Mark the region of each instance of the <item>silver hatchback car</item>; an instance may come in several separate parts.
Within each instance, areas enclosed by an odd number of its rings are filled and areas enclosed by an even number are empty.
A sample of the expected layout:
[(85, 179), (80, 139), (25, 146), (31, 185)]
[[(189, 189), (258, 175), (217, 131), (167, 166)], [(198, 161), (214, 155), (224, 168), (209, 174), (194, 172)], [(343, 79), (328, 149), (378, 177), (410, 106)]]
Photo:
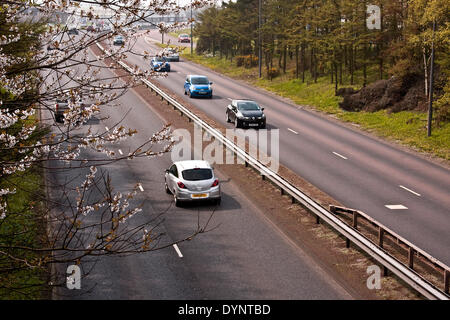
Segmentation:
[(187, 160), (173, 163), (171, 167), (165, 171), (165, 189), (168, 194), (173, 194), (175, 203), (176, 206), (180, 206), (181, 202), (197, 200), (213, 200), (217, 205), (220, 204), (221, 198), (221, 194), (219, 180), (215, 177), (213, 169), (207, 161), (199, 160)]

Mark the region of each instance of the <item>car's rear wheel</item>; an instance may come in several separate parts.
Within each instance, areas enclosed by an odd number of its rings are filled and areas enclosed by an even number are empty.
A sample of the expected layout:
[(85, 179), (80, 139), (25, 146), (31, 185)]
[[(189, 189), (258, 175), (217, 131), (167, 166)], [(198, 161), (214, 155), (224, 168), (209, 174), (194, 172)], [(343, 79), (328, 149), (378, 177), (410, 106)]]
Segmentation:
[(231, 122), (231, 119), (229, 118), (229, 114), (230, 113), (226, 112), (226, 122), (229, 123)]
[(219, 206), (221, 203), (221, 198), (219, 198), (214, 201), (215, 205)]
[(181, 207), (181, 203), (179, 199), (177, 197), (175, 193), (174, 195), (174, 202), (176, 207)]
[(172, 193), (169, 188), (166, 182), (165, 184), (165, 190), (167, 194), (172, 194)]
[(63, 121), (63, 115), (59, 114), (56, 114), (55, 117), (56, 122), (62, 123)]

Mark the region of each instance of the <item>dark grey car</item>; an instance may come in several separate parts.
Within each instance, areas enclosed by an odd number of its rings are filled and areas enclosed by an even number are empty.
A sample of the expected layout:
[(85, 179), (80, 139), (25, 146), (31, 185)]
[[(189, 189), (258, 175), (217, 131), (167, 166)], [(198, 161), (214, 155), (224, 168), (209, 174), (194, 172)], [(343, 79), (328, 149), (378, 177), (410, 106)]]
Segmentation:
[(251, 100), (232, 100), (231, 104), (227, 106), (226, 113), (226, 122), (234, 122), (236, 128), (247, 127), (255, 127), (263, 129), (266, 127), (266, 117), (263, 111), (265, 109), (260, 107), (257, 103)]

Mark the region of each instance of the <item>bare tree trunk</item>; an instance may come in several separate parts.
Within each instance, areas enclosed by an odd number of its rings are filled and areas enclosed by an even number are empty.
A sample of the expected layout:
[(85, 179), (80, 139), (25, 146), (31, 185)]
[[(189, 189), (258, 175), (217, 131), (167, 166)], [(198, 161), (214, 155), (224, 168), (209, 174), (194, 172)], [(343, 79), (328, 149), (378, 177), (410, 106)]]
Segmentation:
[(306, 69), (305, 60), (305, 47), (303, 43), (302, 46), (301, 50), (302, 70), (302, 83), (306, 82), (305, 81), (305, 67)]
[(423, 57), (424, 69), (424, 73), (425, 95), (426, 96), (428, 97), (428, 70), (427, 65), (428, 65), (426, 57), (425, 47), (422, 47)]

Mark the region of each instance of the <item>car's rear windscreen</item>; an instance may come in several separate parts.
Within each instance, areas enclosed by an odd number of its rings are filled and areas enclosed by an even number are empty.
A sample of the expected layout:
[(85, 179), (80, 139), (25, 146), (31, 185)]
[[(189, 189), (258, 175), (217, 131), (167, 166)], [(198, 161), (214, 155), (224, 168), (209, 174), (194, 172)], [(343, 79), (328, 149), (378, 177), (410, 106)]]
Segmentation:
[(212, 178), (213, 177), (212, 170), (210, 169), (204, 169), (197, 168), (193, 169), (189, 169), (182, 171), (182, 175), (184, 180), (191, 181), (208, 180)]

